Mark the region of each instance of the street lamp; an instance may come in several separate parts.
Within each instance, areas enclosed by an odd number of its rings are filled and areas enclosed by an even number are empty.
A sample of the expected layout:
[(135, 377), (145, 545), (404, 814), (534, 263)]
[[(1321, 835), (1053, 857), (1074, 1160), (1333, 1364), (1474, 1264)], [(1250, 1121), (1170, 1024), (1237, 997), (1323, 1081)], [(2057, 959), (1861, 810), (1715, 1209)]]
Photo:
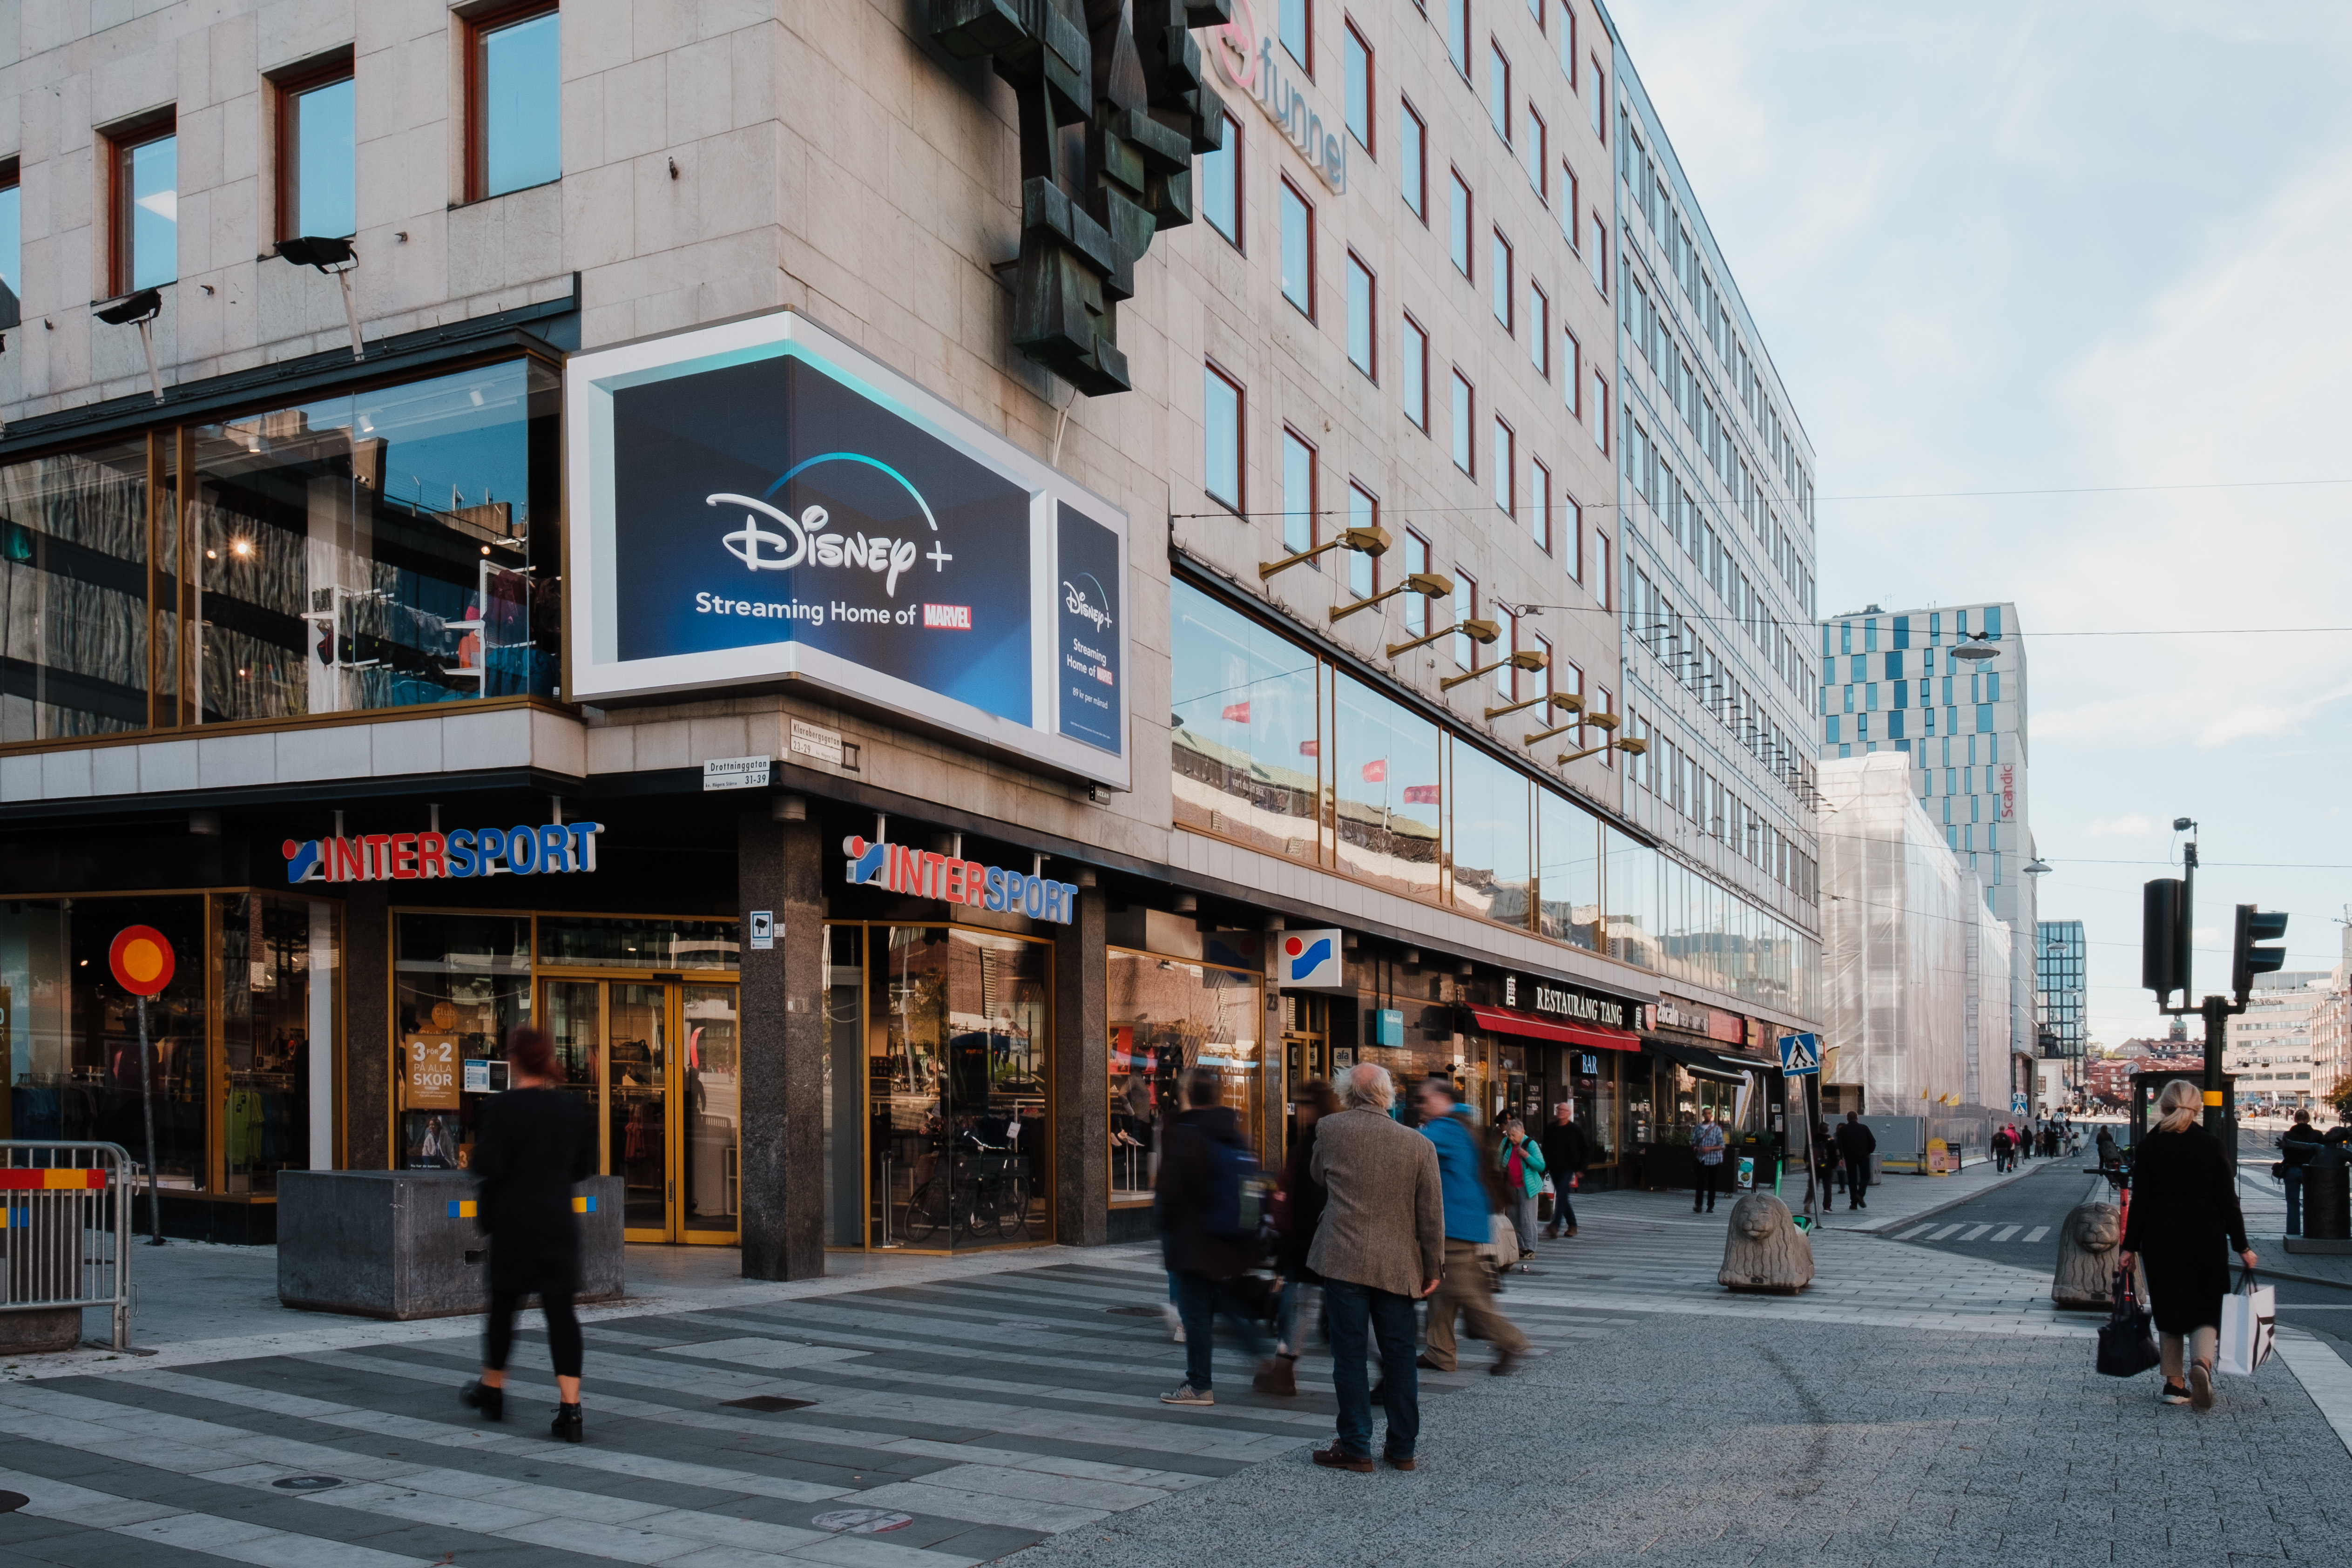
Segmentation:
[(1974, 662), (1987, 660), (1997, 657), (1999, 649), (1989, 645), (1990, 633), (1966, 634), (1968, 640), (1950, 649), (1952, 658)]
[(2021, 868), (2024, 874), (2035, 877), (2049, 874), (2053, 868), (2038, 856)]

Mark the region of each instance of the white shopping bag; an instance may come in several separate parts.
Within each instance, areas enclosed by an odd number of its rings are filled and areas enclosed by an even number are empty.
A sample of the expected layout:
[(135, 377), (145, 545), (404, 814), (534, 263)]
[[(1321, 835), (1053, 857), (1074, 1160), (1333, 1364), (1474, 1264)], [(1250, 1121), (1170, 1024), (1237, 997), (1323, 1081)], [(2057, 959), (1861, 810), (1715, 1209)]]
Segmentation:
[(2217, 1357), (2217, 1371), (2232, 1375), (2250, 1376), (2271, 1354), (2274, 1337), (2276, 1307), (2274, 1288), (2254, 1286), (2250, 1276), (2242, 1277), (2240, 1289), (2224, 1297)]

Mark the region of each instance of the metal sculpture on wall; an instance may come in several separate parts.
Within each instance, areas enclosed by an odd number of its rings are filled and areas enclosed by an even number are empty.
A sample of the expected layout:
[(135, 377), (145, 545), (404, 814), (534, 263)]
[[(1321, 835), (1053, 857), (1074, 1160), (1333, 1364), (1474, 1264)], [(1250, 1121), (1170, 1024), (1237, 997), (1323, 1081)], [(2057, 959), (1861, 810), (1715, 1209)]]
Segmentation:
[(1018, 97), (1022, 189), (1021, 247), (1014, 287), (1013, 346), (1089, 396), (1129, 390), (1129, 364), (1116, 339), (1116, 306), (1134, 294), (1134, 268), (1157, 231), (1192, 221), (1192, 156), (1222, 146), (1224, 106), (1205, 79), (1201, 50), (1189, 29), (1230, 22), (1232, 0), (933, 0), (932, 37), (959, 59), (987, 58)]

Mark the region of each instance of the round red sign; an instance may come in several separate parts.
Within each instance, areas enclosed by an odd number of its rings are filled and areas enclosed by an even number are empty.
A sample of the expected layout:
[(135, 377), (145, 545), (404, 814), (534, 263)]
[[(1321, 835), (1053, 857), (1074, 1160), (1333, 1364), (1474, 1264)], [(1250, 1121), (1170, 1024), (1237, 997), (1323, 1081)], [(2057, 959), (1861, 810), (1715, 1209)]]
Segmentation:
[(159, 931), (149, 926), (134, 925), (123, 929), (111, 942), (109, 954), (110, 966), (117, 982), (135, 995), (154, 996), (168, 985), (174, 973), (175, 960), (170, 942)]

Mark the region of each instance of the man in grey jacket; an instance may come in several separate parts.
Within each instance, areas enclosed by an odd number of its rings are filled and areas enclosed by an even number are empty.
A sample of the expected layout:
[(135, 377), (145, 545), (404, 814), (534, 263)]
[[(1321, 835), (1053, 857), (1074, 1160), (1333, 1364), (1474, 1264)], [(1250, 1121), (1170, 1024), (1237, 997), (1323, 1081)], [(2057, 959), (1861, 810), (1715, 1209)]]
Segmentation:
[(1372, 1472), (1372, 1422), (1366, 1360), (1369, 1330), (1379, 1341), (1388, 1430), (1383, 1454), (1396, 1469), (1414, 1469), (1418, 1416), (1413, 1301), (1436, 1289), (1444, 1258), (1444, 1217), (1436, 1147), (1388, 1115), (1395, 1089), (1387, 1070), (1364, 1063), (1349, 1070), (1338, 1084), (1344, 1110), (1318, 1121), (1311, 1173), (1326, 1188), (1327, 1201), (1307, 1262), (1323, 1281), (1339, 1409), (1337, 1442), (1313, 1456), (1318, 1466), (1364, 1473)]

